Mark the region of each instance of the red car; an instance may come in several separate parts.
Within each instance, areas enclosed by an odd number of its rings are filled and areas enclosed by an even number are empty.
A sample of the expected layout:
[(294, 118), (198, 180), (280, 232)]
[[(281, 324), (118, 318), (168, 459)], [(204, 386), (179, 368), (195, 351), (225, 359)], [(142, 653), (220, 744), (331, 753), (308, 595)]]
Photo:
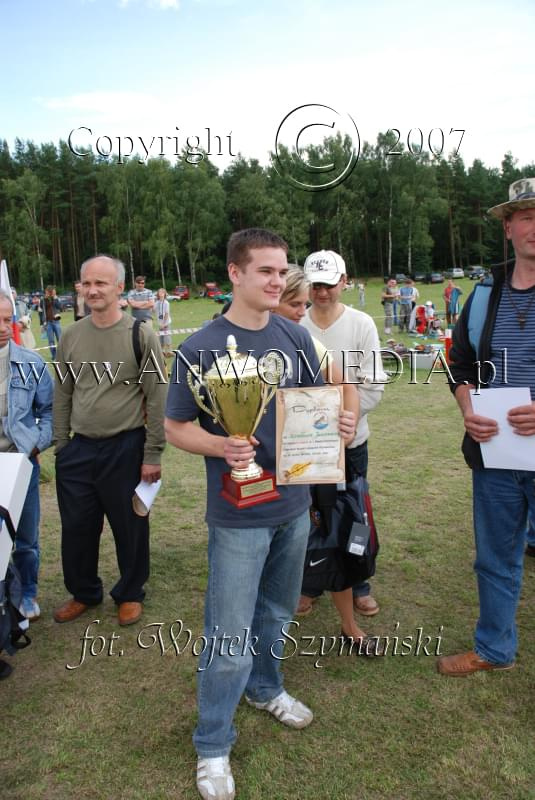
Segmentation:
[(204, 284), (205, 289), (204, 296), (209, 298), (213, 298), (218, 295), (222, 293), (216, 282), (208, 282)]
[(173, 295), (182, 299), (189, 299), (190, 296), (189, 287), (185, 285), (176, 285), (173, 291)]

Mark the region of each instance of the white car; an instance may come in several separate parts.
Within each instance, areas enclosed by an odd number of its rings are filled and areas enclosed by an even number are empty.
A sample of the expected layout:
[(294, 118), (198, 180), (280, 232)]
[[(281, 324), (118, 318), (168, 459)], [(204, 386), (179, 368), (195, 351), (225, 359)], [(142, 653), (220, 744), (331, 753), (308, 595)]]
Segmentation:
[(453, 268), (452, 271), (452, 276), (454, 279), (457, 278), (463, 278), (465, 277), (464, 270), (461, 268)]

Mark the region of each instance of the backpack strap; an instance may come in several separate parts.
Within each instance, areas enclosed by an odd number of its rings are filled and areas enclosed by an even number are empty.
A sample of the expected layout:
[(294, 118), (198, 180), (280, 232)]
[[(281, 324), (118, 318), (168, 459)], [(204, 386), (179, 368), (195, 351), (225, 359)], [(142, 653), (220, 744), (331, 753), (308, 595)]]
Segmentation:
[(491, 275), (484, 281), (475, 287), (470, 307), (468, 322), (468, 334), (470, 343), (478, 356), (481, 336), (487, 313), (490, 296), (493, 286), (493, 279)]
[(140, 325), (142, 324), (140, 320), (136, 319), (134, 322), (132, 330), (132, 337), (133, 347), (137, 363), (139, 368), (141, 366), (142, 356), (142, 350), (140, 340)]
[(0, 505), (0, 518), (4, 520), (6, 524), (7, 529), (12, 540), (15, 541), (16, 531), (8, 509)]

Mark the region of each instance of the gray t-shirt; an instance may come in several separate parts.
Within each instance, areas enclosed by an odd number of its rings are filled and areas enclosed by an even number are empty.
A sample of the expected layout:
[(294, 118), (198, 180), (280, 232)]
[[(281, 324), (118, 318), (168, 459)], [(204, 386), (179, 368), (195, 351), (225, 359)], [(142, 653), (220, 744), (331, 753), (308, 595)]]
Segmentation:
[[(133, 289), (128, 292), (128, 300), (142, 301), (153, 300), (153, 294), (151, 290), (147, 288), (139, 290)], [(153, 309), (141, 309), (131, 308), (132, 317), (141, 321), (152, 321)]]
[[(219, 317), (207, 326), (191, 336), (181, 346), (180, 351), (190, 364), (199, 364), (199, 352), (202, 351), (202, 372), (206, 372), (213, 364), (214, 359), (225, 354), (228, 334), (235, 335), (239, 353), (250, 353), (257, 361), (271, 350), (281, 351), (286, 356), (287, 366), (284, 378), (284, 387), (323, 385), (316, 353), (310, 334), (302, 327), (277, 315), (271, 315), (268, 324), (261, 330), (251, 330), (239, 327), (228, 321), (225, 316)], [(252, 528), (278, 525), (293, 520), (310, 506), (309, 486), (278, 486), (279, 498), (240, 510), (220, 496), (223, 474), (231, 470), (223, 458), (205, 457), (207, 477), (207, 503), (206, 520), (209, 525), (238, 528)], [(218, 435), (226, 435), (222, 428), (197, 406), (186, 380), (187, 367), (180, 358), (176, 358), (168, 392), (166, 414), (169, 418), (180, 421), (191, 421), (197, 418), (204, 429)], [(273, 397), (254, 435), (261, 443), (256, 448), (256, 463), (268, 471), (275, 472), (275, 401)], [(318, 373), (318, 378), (314, 381), (298, 355), (299, 350), (303, 351), (314, 375)]]

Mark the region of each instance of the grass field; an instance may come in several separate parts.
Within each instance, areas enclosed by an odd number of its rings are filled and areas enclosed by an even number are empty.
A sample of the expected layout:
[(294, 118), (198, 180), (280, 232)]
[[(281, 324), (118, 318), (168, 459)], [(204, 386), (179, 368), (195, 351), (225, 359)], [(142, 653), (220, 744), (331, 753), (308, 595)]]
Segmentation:
[[(284, 665), (287, 689), (312, 707), (316, 719), (305, 731), (292, 731), (242, 703), (237, 710), (238, 740), (231, 756), (239, 800), (417, 800), (532, 800), (535, 796), (533, 683), (535, 563), (527, 563), (518, 617), (520, 648), (516, 670), (454, 680), (435, 673), (435, 654), (471, 648), (477, 605), (473, 560), (470, 473), (460, 456), (461, 420), (442, 374), (423, 384), (424, 372), (413, 386), (405, 376), (386, 388), (383, 403), (371, 414), (370, 477), (381, 547), (373, 590), (382, 612), (372, 620), (360, 620), (366, 631), (392, 637), (390, 654), (381, 660), (305, 654), (320, 648), (320, 636), (338, 635), (339, 625), (329, 598), (324, 597), (296, 629), (297, 650)], [(195, 722), (196, 659), (184, 630), (178, 641), (179, 654), (170, 641), (170, 624), (179, 619), (195, 640), (202, 632), (203, 593), (207, 575), (205, 526), (203, 520), (205, 484), (202, 459), (167, 448), (163, 462), (164, 485), (151, 514), (152, 562), (144, 617), (130, 629), (119, 628), (111, 599), (71, 624), (56, 625), (50, 613), (65, 597), (60, 564), (59, 520), (53, 482), (53, 458), (49, 450), (42, 458), (48, 482), (42, 484), (42, 565), (39, 597), (43, 617), (31, 626), (32, 646), (13, 659), (13, 676), (1, 684), (3, 744), (0, 750), (1, 800), (153, 800), (197, 798), (194, 775), (196, 759), (190, 738)], [(173, 325), (190, 327), (211, 316), (215, 303), (192, 299), (173, 306)], [(116, 577), (116, 565), (112, 537), (106, 527), (101, 544), (101, 575), (108, 590)], [(368, 283), (367, 311), (380, 316), (379, 282)], [(439, 308), (442, 287), (421, 287), (421, 300), (433, 299)], [(409, 653), (393, 653), (394, 637), (413, 637)], [(82, 639), (90, 623), (94, 654), (82, 656)], [(430, 638), (427, 650), (416, 653), (419, 631)], [(346, 292), (345, 300), (357, 306), (356, 292)], [(166, 653), (157, 640), (158, 622)], [(466, 298), (471, 284), (462, 280)]]

